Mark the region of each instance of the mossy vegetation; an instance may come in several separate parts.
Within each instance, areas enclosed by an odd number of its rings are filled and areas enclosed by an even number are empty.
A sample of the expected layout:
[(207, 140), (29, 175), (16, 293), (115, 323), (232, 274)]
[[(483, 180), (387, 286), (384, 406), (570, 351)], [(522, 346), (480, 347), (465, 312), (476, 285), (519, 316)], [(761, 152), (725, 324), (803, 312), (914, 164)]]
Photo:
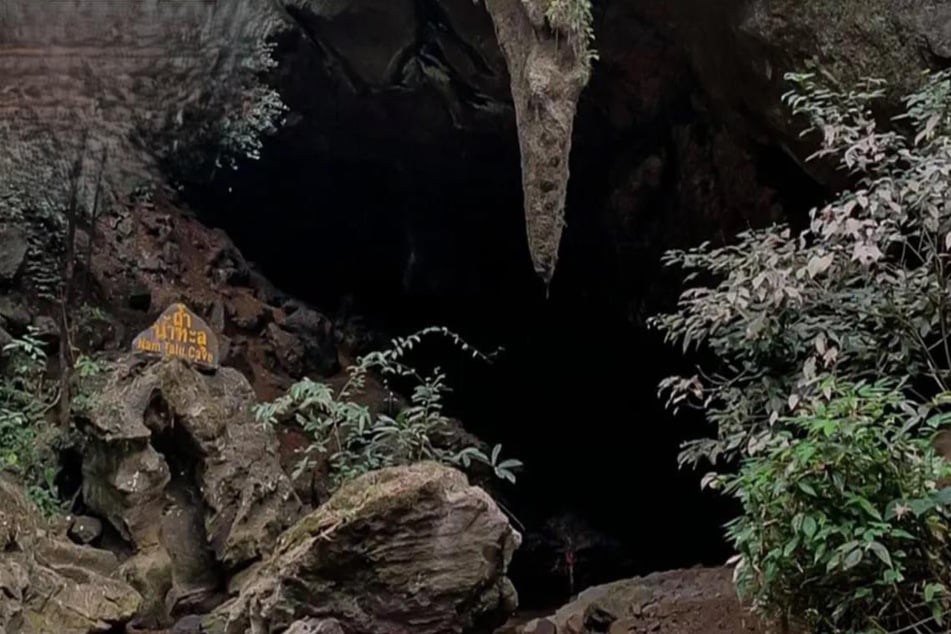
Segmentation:
[(546, 10), (546, 18), (553, 29), (566, 35), (580, 57), (585, 60), (589, 67), (592, 62), (598, 58), (594, 45), (595, 40), (593, 10), (590, 0), (548, 0), (549, 4)]

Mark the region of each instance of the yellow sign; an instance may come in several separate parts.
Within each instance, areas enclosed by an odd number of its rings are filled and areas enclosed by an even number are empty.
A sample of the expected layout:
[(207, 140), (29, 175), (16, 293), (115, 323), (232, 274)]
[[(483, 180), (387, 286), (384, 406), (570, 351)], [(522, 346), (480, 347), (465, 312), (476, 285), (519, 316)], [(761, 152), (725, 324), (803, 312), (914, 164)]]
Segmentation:
[(167, 308), (151, 327), (137, 336), (132, 344), (134, 352), (155, 356), (179, 358), (207, 368), (217, 368), (219, 364), (217, 339), (206, 323), (183, 304), (177, 303)]

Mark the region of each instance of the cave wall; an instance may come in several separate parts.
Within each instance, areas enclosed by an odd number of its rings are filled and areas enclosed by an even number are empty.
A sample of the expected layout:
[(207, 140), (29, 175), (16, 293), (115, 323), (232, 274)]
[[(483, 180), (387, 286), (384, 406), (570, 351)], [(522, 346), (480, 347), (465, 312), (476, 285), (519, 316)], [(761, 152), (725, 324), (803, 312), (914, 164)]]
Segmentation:
[[(0, 158), (2, 217), (29, 226), (33, 253), (30, 274), (45, 291), (51, 284), (52, 255), (60, 251), (63, 199), (69, 196), (66, 173), (75, 157), (84, 153), (81, 206), (91, 206), (97, 162), (108, 148), (106, 204), (158, 176), (152, 168), (160, 145), (188, 144), (192, 120), (200, 117), (212, 93), (233, 93), (224, 98), (240, 112), (245, 65), (258, 44), (282, 31), (317, 50), (303, 64), (298, 53), (285, 57), (275, 74), (291, 102), (290, 122), (312, 127), (312, 117), (331, 115), (352, 140), (333, 144), (335, 156), (356, 160), (393, 160), (393, 149), (431, 151), (439, 145), (446, 156), (472, 146), (456, 143), (462, 133), (490, 138), (512, 133), (514, 118), (508, 69), (485, 6), (466, 0), (277, 0), (268, 3), (249, 0), (79, 0), (70, 4), (4, 0), (0, 5), (0, 81), (4, 86), (0, 139), (8, 149)], [(907, 88), (921, 67), (946, 65), (951, 57), (951, 5), (945, 0), (853, 0), (840, 1), (733, 0), (715, 5), (699, 0), (595, 1), (601, 76), (616, 72), (621, 57), (633, 66), (657, 56), (654, 50), (640, 50), (636, 31), (629, 37), (621, 30), (633, 20), (643, 24), (675, 48), (702, 89), (703, 108), (738, 141), (776, 146), (797, 159), (808, 153), (778, 103), (783, 72), (816, 62), (848, 82), (864, 75), (884, 76)], [(390, 157), (380, 155), (381, 144), (362, 140), (389, 135)], [(307, 87), (301, 73), (313, 73), (322, 92)], [(644, 86), (628, 71), (627, 91)], [(373, 132), (354, 132), (354, 124), (374, 126)], [(609, 107), (601, 95), (583, 97)], [(828, 181), (828, 175), (812, 171), (814, 177)]]
[(788, 72), (820, 72), (846, 86), (866, 77), (887, 80), (892, 103), (919, 84), (921, 70), (945, 67), (951, 62), (951, 3), (946, 0), (731, 0), (714, 4), (699, 0), (680, 0), (676, 2), (650, 1), (634, 3), (652, 21), (666, 26), (684, 49), (718, 119), (744, 135), (782, 149), (815, 178), (841, 187), (842, 182), (829, 166), (803, 162), (814, 150), (814, 140), (801, 138), (802, 122), (791, 119), (779, 99), (787, 87), (783, 76)]
[(245, 64), (255, 47), (282, 24), (272, 4), (248, 0), (211, 1), (205, 0), (103, 0), (68, 2), (36, 2), (32, 0), (4, 0), (0, 5), (0, 142), (0, 223), (24, 227), (31, 246), (24, 283), (42, 296), (57, 297), (56, 258), (62, 253), (66, 210), (70, 196), (70, 171), (80, 161), (79, 198), (80, 216), (92, 209), (99, 169), (106, 158), (100, 204), (103, 209), (127, 197), (138, 186), (162, 182), (154, 162), (160, 146), (189, 142), (187, 138), (176, 139), (176, 129), (186, 130), (186, 113), (199, 118), (208, 103), (220, 103), (227, 111), (239, 98)]

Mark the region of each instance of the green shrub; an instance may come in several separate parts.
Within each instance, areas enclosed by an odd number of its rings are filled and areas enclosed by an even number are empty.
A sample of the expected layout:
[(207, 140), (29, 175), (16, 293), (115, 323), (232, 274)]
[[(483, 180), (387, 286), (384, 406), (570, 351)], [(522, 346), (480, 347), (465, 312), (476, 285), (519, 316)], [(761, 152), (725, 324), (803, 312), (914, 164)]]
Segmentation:
[(597, 54), (593, 47), (595, 36), (593, 25), (594, 24), (591, 0), (549, 0), (546, 12), (546, 18), (553, 29), (567, 35), (570, 40), (571, 45), (575, 46), (579, 55), (589, 64), (597, 59)]
[(797, 236), (785, 225), (743, 232), (735, 244), (670, 252), (665, 262), (685, 268), (692, 287), (681, 294), (676, 311), (652, 320), (670, 342), (707, 353), (716, 359), (692, 376), (669, 377), (660, 386), (670, 408), (697, 407), (716, 428), (715, 436), (687, 441), (680, 455), (681, 464), (745, 458), (738, 476), (723, 478), (711, 472), (703, 483), (720, 483), (743, 504), (743, 515), (728, 527), (739, 554), (736, 573), (739, 587), (766, 613), (799, 620), (818, 632), (945, 632), (951, 553), (948, 548), (950, 490), (938, 486), (949, 473), (932, 448), (932, 431), (946, 423), (945, 409), (951, 384), (951, 71), (927, 75), (921, 90), (905, 99), (905, 113), (885, 125), (877, 104), (886, 94), (881, 82), (869, 81), (851, 90), (823, 86), (811, 75), (788, 75), (795, 88), (783, 97), (794, 115), (805, 119), (820, 148), (811, 158), (836, 159), (851, 186), (811, 213), (809, 227)]
[(951, 388), (951, 302), (948, 295), (951, 269), (951, 205), (947, 205), (951, 182), (951, 71), (928, 76), (923, 89), (906, 99), (907, 112), (884, 130), (872, 110), (885, 93), (877, 81), (852, 90), (827, 89), (809, 75), (789, 75), (796, 88), (784, 97), (795, 115), (807, 118), (821, 145), (816, 157), (836, 157), (855, 185), (812, 213), (810, 227), (799, 236), (783, 225), (751, 230), (740, 235), (736, 244), (712, 249), (709, 243), (694, 249), (669, 252), (665, 262), (685, 268), (689, 281), (702, 283), (682, 293), (676, 311), (652, 320), (670, 342), (711, 352), (718, 363), (691, 376), (670, 377), (660, 385), (671, 407), (698, 406), (716, 428), (716, 436), (687, 442), (680, 459), (688, 463), (757, 453), (783, 425), (782, 418), (817, 392), (819, 378), (825, 370), (852, 381), (893, 376), (925, 396)]
[(45, 415), (55, 402), (54, 383), (46, 381), (47, 358), (42, 344), (32, 331), (8, 344), (0, 351), (4, 372), (0, 379), (0, 470), (11, 472), (23, 480), (32, 499), (48, 515), (61, 507), (53, 483), (56, 474), (55, 461), (51, 455), (51, 448), (58, 433), (45, 421)]
[(274, 56), (277, 44), (263, 39), (247, 44), (234, 73), (219, 81), (209, 82), (174, 114), (170, 114), (155, 128), (150, 119), (139, 124), (143, 140), (153, 148), (163, 166), (173, 178), (183, 183), (204, 182), (211, 179), (221, 169), (236, 169), (242, 160), (259, 160), (266, 138), (276, 133), (283, 124), (288, 108), (275, 88), (269, 85), (269, 78), (278, 64)]
[[(449, 331), (439, 328), (430, 328), (405, 338), (393, 340), (391, 348), (365, 355), (349, 368), (349, 379), (338, 391), (324, 383), (305, 379), (293, 385), (285, 395), (271, 402), (258, 405), (255, 409), (257, 419), (270, 425), (293, 419), (313, 440), (304, 450), (293, 475), (296, 479), (322, 462), (327, 463), (332, 491), (348, 481), (372, 470), (427, 460), (432, 460), (458, 467), (468, 467), (474, 462), (489, 465), (497, 477), (516, 482), (515, 471), (523, 465), (517, 460), (500, 458), (501, 446), (496, 446), (489, 456), (473, 445), (454, 451), (437, 441), (452, 431), (452, 424), (443, 411), (444, 395), (449, 391), (444, 374), (438, 368), (430, 375), (421, 375), (401, 359), (428, 335), (439, 334), (450, 337), (460, 348), (478, 358), (487, 358)], [(367, 406), (358, 402), (372, 371), (386, 378), (408, 379), (413, 386), (409, 405), (392, 417), (385, 414), (372, 415)]]
[[(826, 378), (821, 387), (831, 396), (812, 399), (795, 416), (783, 421), (786, 428), (772, 437), (762, 453), (746, 460), (738, 474), (719, 480), (742, 503), (743, 515), (729, 524), (729, 534), (739, 553), (736, 578), (740, 592), (767, 614), (799, 622), (814, 632), (889, 632), (915, 623), (915, 632), (948, 631), (945, 619), (949, 596), (945, 585), (951, 577), (951, 560), (948, 541), (951, 534), (951, 490), (938, 485), (951, 475), (951, 467), (936, 454), (930, 437), (951, 420), (951, 413), (933, 415), (906, 400), (894, 387), (884, 384), (837, 384)], [(939, 402), (948, 404), (951, 395), (944, 395)]]

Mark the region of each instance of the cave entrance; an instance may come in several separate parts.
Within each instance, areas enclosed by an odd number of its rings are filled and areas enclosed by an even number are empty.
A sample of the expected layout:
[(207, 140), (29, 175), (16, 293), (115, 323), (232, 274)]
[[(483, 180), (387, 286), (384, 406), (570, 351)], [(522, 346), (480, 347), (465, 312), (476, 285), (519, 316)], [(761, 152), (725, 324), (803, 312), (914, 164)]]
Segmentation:
[[(513, 120), (475, 130), (457, 127), (443, 111), (437, 94), (397, 92), (348, 94), (292, 42), (282, 42), (286, 58), (282, 94), (297, 116), (291, 126), (267, 141), (258, 161), (242, 164), (237, 172), (220, 171), (211, 182), (185, 188), (186, 197), (207, 223), (223, 228), (270, 281), (329, 315), (358, 313), (370, 328), (386, 335), (404, 335), (429, 325), (447, 326), (483, 350), (505, 349), (495, 364), (485, 366), (436, 343), (422, 355), (444, 367), (455, 390), (449, 413), (461, 419), (468, 430), (527, 464), (516, 486), (502, 488), (503, 502), (525, 530), (525, 543), (516, 556), (511, 573), (525, 609), (548, 609), (587, 586), (659, 570), (724, 563), (729, 554), (722, 525), (735, 511), (725, 500), (699, 490), (700, 473), (678, 469), (677, 456), (682, 441), (708, 431), (700, 420), (673, 419), (655, 395), (659, 380), (686, 367), (683, 358), (643, 326), (643, 314), (670, 308), (678, 281), (662, 271), (659, 259), (674, 234), (691, 244), (725, 231), (716, 213), (694, 210), (685, 218), (687, 184), (720, 204), (737, 224), (746, 222), (722, 181), (724, 167), (690, 161), (718, 161), (723, 145), (721, 132), (706, 125), (694, 107), (694, 87), (677, 88), (669, 106), (620, 135), (596, 99), (611, 77), (597, 74), (578, 115), (567, 227), (558, 271), (548, 299), (532, 268), (525, 239), (518, 144)], [(614, 194), (636, 175), (636, 212), (619, 219), (632, 225), (629, 244), (620, 244), (608, 209)], [(793, 193), (803, 191), (801, 175), (789, 159), (773, 154), (766, 171)], [(637, 166), (664, 165), (657, 179)], [(618, 171), (626, 161), (638, 169)]]
[[(586, 586), (653, 571), (702, 564), (721, 564), (728, 555), (721, 524), (730, 516), (722, 501), (699, 491), (699, 475), (677, 469), (676, 458), (680, 442), (697, 430), (666, 414), (656, 396), (656, 384), (680, 363), (676, 353), (662, 345), (657, 336), (633, 325), (586, 280), (586, 268), (564, 257), (549, 301), (534, 275), (525, 246), (514, 139), (498, 149), (510, 160), (471, 163), (466, 169), (479, 171), (471, 181), (449, 178), (395, 194), (366, 182), (369, 174), (385, 183), (397, 179), (396, 168), (337, 162), (331, 154), (303, 159), (278, 144), (266, 147), (259, 171), (243, 168), (216, 223), (232, 235), (245, 255), (273, 282), (332, 315), (339, 310), (356, 311), (373, 331), (402, 336), (429, 325), (445, 325), (487, 352), (501, 346), (503, 352), (491, 366), (466, 359), (449, 346), (431, 342), (420, 357), (443, 367), (453, 388), (449, 412), (463, 421), (467, 430), (527, 464), (516, 486), (503, 487), (504, 504), (525, 529), (525, 544), (515, 558), (512, 575), (525, 609), (550, 608)], [(332, 169), (336, 178), (316, 184), (308, 171)], [(269, 200), (266, 223), (258, 215), (265, 206), (248, 202)], [(486, 216), (474, 222), (476, 208)], [(304, 190), (287, 182), (306, 183)]]

